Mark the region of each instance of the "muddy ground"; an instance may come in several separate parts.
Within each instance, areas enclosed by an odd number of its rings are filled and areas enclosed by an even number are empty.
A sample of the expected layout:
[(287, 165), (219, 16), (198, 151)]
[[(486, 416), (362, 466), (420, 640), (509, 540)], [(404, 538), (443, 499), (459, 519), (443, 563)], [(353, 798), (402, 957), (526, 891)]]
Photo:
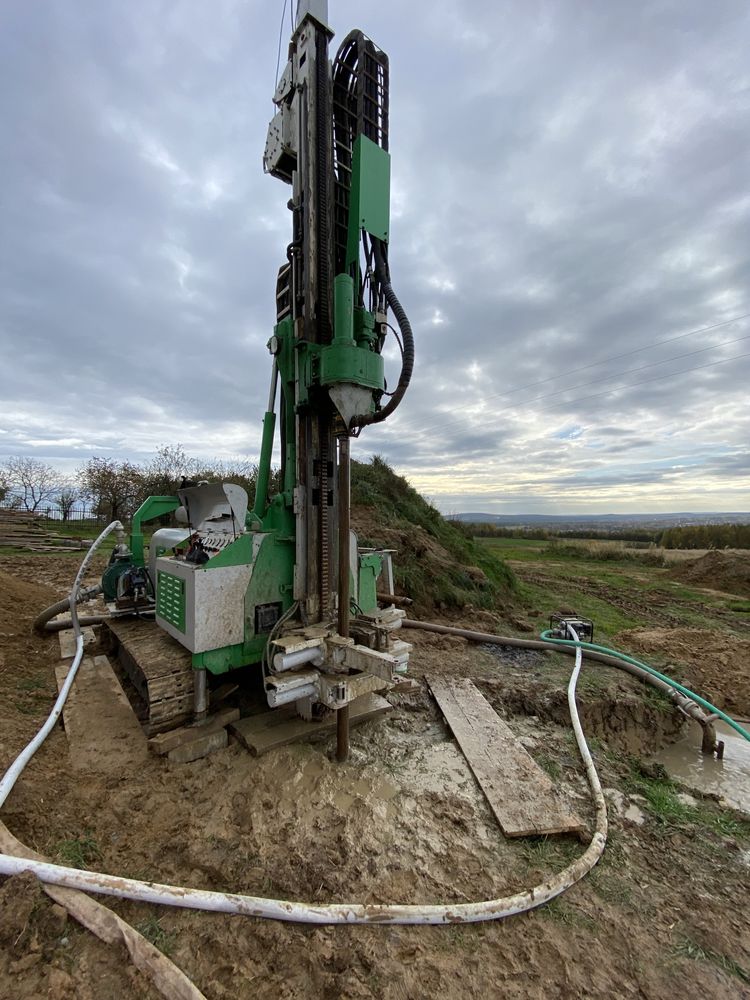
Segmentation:
[[(538, 882), (576, 857), (584, 847), (575, 837), (505, 839), (420, 678), (442, 672), (471, 677), (590, 824), (593, 814), (568, 723), (563, 692), (571, 662), (558, 654), (497, 651), (423, 633), (408, 634), (415, 647), (409, 671), (421, 684), (413, 694), (391, 694), (391, 715), (353, 731), (351, 762), (337, 766), (325, 736), (255, 759), (235, 743), (202, 761), (180, 766), (152, 757), (137, 772), (71, 773), (65, 733), (57, 729), (27, 769), (3, 810), (2, 819), (23, 842), (55, 859), (142, 878), (307, 901), (426, 902), (467, 901), (500, 896)], [(384, 927), (317, 928), (111, 902), (112, 907), (170, 955), (208, 997), (311, 998), (627, 997), (750, 998), (750, 921), (745, 904), (750, 883), (750, 823), (740, 815), (675, 788), (645, 759), (679, 732), (680, 722), (664, 704), (625, 676), (590, 664), (580, 683), (581, 715), (610, 804), (610, 835), (604, 859), (590, 876), (551, 905), (500, 923), (432, 928)], [(124, 951), (101, 943), (55, 908), (30, 877), (0, 883), (0, 998), (156, 997), (147, 979), (132, 970)], [(77, 557), (40, 555), (0, 557), (0, 768), (5, 768), (44, 720), (56, 691), (52, 665), (59, 659), (57, 638), (33, 638), (28, 628), (36, 610), (60, 596), (76, 571)], [(548, 609), (527, 590), (513, 616), (537, 627)], [(737, 663), (717, 675), (725, 696), (736, 690), (746, 664)], [(463, 620), (483, 629), (509, 630), (500, 617), (467, 611)], [(617, 587), (591, 573), (592, 600), (600, 602), (604, 585), (616, 610)], [(536, 579), (551, 571), (539, 562), (516, 570)], [(553, 595), (560, 582), (552, 573), (546, 586)], [(663, 611), (680, 621), (671, 599)]]

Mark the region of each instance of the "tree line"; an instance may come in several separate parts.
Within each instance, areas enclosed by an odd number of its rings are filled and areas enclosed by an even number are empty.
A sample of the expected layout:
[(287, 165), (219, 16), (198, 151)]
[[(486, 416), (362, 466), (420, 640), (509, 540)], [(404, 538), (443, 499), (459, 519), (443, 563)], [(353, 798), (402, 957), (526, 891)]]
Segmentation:
[(231, 481), (244, 487), (253, 502), (258, 474), (258, 464), (247, 460), (198, 459), (188, 456), (180, 444), (164, 446), (158, 450), (150, 461), (141, 464), (107, 457), (91, 457), (71, 475), (65, 475), (50, 465), (32, 457), (12, 457), (0, 464), (0, 502), (6, 507), (40, 514), (54, 511), (61, 520), (67, 521), (77, 505), (84, 505), (93, 518), (129, 519), (146, 497), (154, 495), (174, 495), (185, 478), (191, 481)]
[(518, 538), (534, 540), (548, 540), (564, 538), (629, 542), (637, 546), (651, 545), (671, 549), (714, 549), (731, 548), (750, 549), (750, 524), (712, 524), (677, 526), (655, 531), (632, 529), (609, 530), (603, 529), (577, 529), (521, 528), (503, 527), (490, 523), (474, 523), (454, 521), (467, 536), (494, 538)]

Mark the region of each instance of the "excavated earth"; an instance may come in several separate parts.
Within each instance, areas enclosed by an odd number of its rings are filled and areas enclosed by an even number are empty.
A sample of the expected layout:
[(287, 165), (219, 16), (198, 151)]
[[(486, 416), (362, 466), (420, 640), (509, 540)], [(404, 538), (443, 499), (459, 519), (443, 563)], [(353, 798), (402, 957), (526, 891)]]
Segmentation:
[[(420, 683), (412, 693), (390, 694), (392, 713), (353, 731), (350, 763), (334, 763), (330, 738), (322, 736), (255, 758), (237, 744), (185, 766), (151, 757), (135, 772), (72, 771), (66, 734), (58, 728), (28, 766), (0, 817), (19, 840), (53, 859), (149, 880), (314, 902), (464, 902), (501, 896), (538, 883), (576, 858), (585, 846), (573, 837), (505, 839), (427, 689), (424, 675), (470, 676), (591, 828), (593, 816), (583, 771), (570, 733), (564, 691), (572, 660), (559, 654), (478, 647), (456, 638), (409, 632), (415, 646), (409, 673)], [(627, 677), (592, 664), (586, 667), (579, 689), (581, 715), (610, 804), (610, 834), (604, 858), (593, 872), (558, 901), (531, 913), (496, 923), (437, 927), (313, 927), (108, 901), (109, 905), (164, 950), (210, 999), (218, 998), (469, 998), (750, 997), (750, 919), (744, 904), (750, 884), (750, 824), (709, 800), (689, 799), (688, 816), (668, 817), (641, 794), (658, 772), (639, 762), (679, 732), (679, 719)], [(133, 969), (123, 948), (100, 943), (49, 900), (31, 876), (0, 880), (0, 998), (152, 998), (158, 995), (149, 980)], [(57, 637), (34, 638), (29, 627), (36, 612), (62, 595), (78, 566), (75, 556), (0, 557), (0, 770), (6, 767), (44, 721), (56, 692), (53, 668), (60, 655)], [(463, 623), (489, 631), (507, 632), (508, 622), (487, 612), (467, 612)], [(729, 659), (715, 684), (728, 697), (746, 666)]]
[(726, 593), (750, 597), (750, 552), (738, 550), (727, 551), (711, 550), (701, 557), (685, 560), (669, 572), (672, 579)]

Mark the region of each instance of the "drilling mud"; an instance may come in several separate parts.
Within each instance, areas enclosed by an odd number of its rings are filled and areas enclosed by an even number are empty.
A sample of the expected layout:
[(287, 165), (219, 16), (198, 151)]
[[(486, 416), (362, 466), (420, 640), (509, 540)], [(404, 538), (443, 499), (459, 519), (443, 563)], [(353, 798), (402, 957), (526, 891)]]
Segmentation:
[(665, 767), (669, 775), (690, 788), (705, 794), (714, 795), (731, 807), (750, 816), (750, 744), (736, 733), (732, 728), (719, 720), (716, 724), (717, 739), (725, 743), (724, 758), (718, 759), (714, 756), (703, 754), (695, 740), (687, 737), (662, 750), (655, 759)]
[[(323, 736), (255, 758), (236, 744), (185, 766), (149, 756), (137, 769), (71, 774), (66, 734), (58, 728), (33, 760), (3, 810), (2, 819), (17, 837), (53, 859), (143, 879), (312, 902), (435, 903), (476, 901), (520, 891), (563, 869), (585, 849), (575, 836), (506, 839), (421, 678), (425, 675), (469, 676), (591, 827), (592, 813), (586, 782), (568, 723), (564, 691), (573, 661), (558, 654), (483, 649), (452, 638), (409, 633), (415, 646), (410, 673), (420, 682), (414, 692), (390, 695), (392, 713), (353, 731), (351, 760), (343, 766), (333, 762), (334, 738)], [(597, 665), (584, 668), (579, 695), (581, 712), (610, 805), (610, 836), (603, 860), (589, 876), (550, 906), (500, 923), (441, 927), (310, 927), (109, 901), (110, 906), (155, 942), (211, 998), (403, 998), (499, 996), (514, 998), (622, 997), (750, 998), (750, 921), (735, 903), (749, 888), (750, 826), (707, 799), (677, 823), (659, 805), (671, 793), (630, 753), (650, 750), (676, 733), (680, 723), (668, 706), (656, 707), (634, 680)], [(0, 998), (89, 997), (105, 1000), (157, 996), (145, 977), (133, 971), (123, 948), (103, 945), (52, 907), (29, 878), (0, 886)], [(0, 677), (4, 768), (45, 718), (55, 693), (56, 637), (32, 638), (28, 628), (41, 603), (60, 597), (47, 563), (48, 586), (0, 579), (0, 621), (10, 655)], [(700, 907), (689, 888), (700, 871)]]

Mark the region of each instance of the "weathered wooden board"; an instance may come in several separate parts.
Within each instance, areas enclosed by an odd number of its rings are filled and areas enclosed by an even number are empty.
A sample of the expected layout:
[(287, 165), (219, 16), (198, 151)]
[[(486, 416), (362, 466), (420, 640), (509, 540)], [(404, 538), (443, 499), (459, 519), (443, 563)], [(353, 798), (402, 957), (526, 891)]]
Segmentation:
[[(67, 659), (71, 659), (75, 656), (76, 646), (76, 639), (72, 630), (62, 630), (58, 634), (61, 656), (63, 660)], [(95, 644), (97, 640), (92, 626), (86, 626), (81, 630), (84, 642), (84, 649)], [(63, 613), (62, 618), (66, 618), (70, 616)], [(79, 614), (86, 613), (79, 610)]]
[[(145, 735), (106, 656), (83, 658), (63, 711), (64, 726), (70, 749), (71, 761), (74, 768), (99, 772), (119, 771), (144, 759), (148, 755)], [(70, 663), (66, 661), (58, 664), (55, 671), (59, 690), (66, 679)]]
[(148, 749), (155, 754), (164, 755), (181, 746), (198, 741), (210, 733), (214, 733), (224, 729), (227, 725), (238, 720), (240, 716), (239, 708), (230, 708), (221, 709), (198, 724), (185, 726), (156, 735), (148, 740)]
[[(308, 738), (319, 733), (335, 729), (336, 723), (335, 713), (322, 721), (314, 722), (305, 721), (296, 715), (292, 706), (286, 706), (263, 714), (246, 717), (229, 725), (229, 731), (249, 750), (256, 755), (260, 755), (278, 747), (300, 740)], [(354, 725), (380, 716), (391, 710), (391, 705), (383, 698), (371, 692), (356, 699), (350, 703), (350, 725)]]
[(519, 743), (513, 732), (497, 715), (491, 706), (469, 679), (428, 678), (428, 684), (473, 773), (484, 793), (505, 835), (511, 837), (581, 831), (583, 822), (558, 795), (552, 781)]

